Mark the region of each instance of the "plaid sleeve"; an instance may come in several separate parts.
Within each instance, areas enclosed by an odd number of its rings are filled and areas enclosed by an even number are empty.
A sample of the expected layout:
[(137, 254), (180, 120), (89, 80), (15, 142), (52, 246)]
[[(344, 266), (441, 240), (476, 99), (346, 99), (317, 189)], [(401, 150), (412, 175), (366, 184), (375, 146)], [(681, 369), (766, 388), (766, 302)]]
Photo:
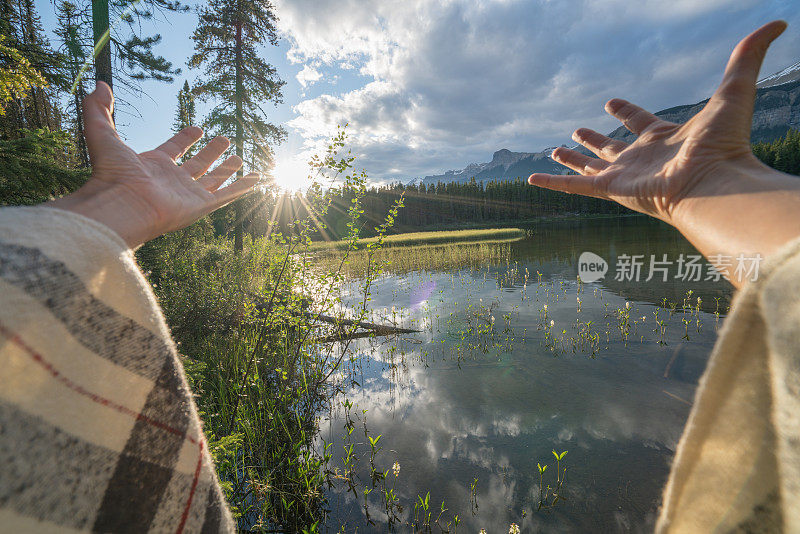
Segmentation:
[(126, 245), (112, 232), (96, 222), (59, 210), (38, 207), (0, 209), (0, 530), (11, 532), (231, 532), (235, 529), (204, 442), (201, 426), (179, 359), (153, 295)]

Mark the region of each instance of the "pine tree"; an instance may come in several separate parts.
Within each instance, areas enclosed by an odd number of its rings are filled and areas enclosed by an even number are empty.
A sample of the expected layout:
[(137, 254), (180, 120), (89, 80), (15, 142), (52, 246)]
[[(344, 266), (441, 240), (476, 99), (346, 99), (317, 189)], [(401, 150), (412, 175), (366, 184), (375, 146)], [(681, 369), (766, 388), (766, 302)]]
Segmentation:
[(44, 87), (47, 83), (43, 76), (29, 62), (16, 47), (7, 44), (7, 36), (0, 34), (0, 115), (4, 115), (6, 104), (15, 100), (25, 98), (33, 87)]
[[(24, 130), (48, 128), (54, 131), (61, 128), (61, 116), (57, 106), (56, 92), (60, 82), (60, 56), (51, 50), (49, 44), (44, 36), (40, 20), (35, 10), (33, 0), (0, 0), (0, 38), (6, 49), (4, 71), (13, 72), (25, 65), (33, 69), (28, 71), (29, 82), (24, 92), (15, 91), (14, 96), (5, 102), (5, 111), (0, 120), (0, 135), (4, 138), (19, 138)], [(25, 62), (15, 62), (12, 58), (14, 51), (18, 52)], [(39, 79), (33, 75), (33, 71), (39, 74)]]
[(767, 165), (783, 172), (796, 175), (800, 175), (800, 131), (796, 130), (789, 130), (782, 138), (769, 142), (762, 142), (753, 145), (753, 151), (756, 156)]
[[(270, 0), (210, 0), (200, 12), (199, 24), (192, 37), (195, 43), (195, 53), (189, 60), (190, 68), (204, 68), (204, 77), (194, 89), (200, 99), (216, 103), (203, 124), (213, 133), (227, 136), (232, 139), (236, 152), (249, 167), (250, 171), (268, 170), (272, 164), (271, 143), (280, 143), (287, 134), (282, 127), (269, 123), (262, 104), (282, 102), (282, 88), (284, 84), (273, 66), (258, 56), (258, 47), (264, 44), (277, 45), (276, 20)], [(235, 249), (242, 250), (244, 209), (242, 202), (236, 202)], [(240, 169), (239, 176), (243, 175), (244, 169)]]
[[(195, 125), (196, 121), (196, 111), (194, 97), (187, 80), (179, 91), (177, 96), (178, 104), (175, 119), (173, 123), (173, 131), (176, 133), (189, 126)], [(182, 161), (186, 161), (194, 155), (196, 145), (189, 148), (182, 157)]]
[[(92, 53), (97, 44), (103, 42), (93, 62), (94, 78), (115, 87), (116, 94), (122, 89), (135, 93), (140, 91), (140, 81), (153, 80), (172, 82), (181, 71), (163, 57), (155, 54), (154, 49), (161, 41), (161, 35), (141, 36), (142, 23), (153, 19), (156, 13), (186, 12), (189, 8), (176, 1), (162, 0), (75, 0), (77, 18), (80, 23), (75, 39), (87, 55)], [(88, 71), (82, 74), (88, 77), (92, 73)]]
[(193, 92), (186, 80), (181, 90), (180, 89), (177, 96), (178, 104), (175, 120), (173, 124), (173, 131), (177, 133), (183, 129), (194, 124), (196, 119), (196, 111)]
[(47, 129), (23, 130), (18, 138), (0, 140), (0, 205), (37, 204), (73, 191), (82, 185), (88, 177), (88, 171), (70, 169), (61, 161), (70, 141), (66, 133), (59, 131), (53, 132)]
[(74, 142), (79, 166), (85, 168), (89, 166), (88, 150), (85, 141), (82, 107), (82, 103), (87, 93), (84, 80), (80, 75), (81, 70), (87, 62), (87, 56), (81, 42), (80, 32), (82, 23), (81, 14), (75, 4), (68, 0), (62, 0), (57, 7), (58, 23), (55, 33), (60, 39), (62, 44), (59, 50), (63, 58), (62, 62), (64, 73), (64, 86), (71, 94), (67, 109), (71, 119)]

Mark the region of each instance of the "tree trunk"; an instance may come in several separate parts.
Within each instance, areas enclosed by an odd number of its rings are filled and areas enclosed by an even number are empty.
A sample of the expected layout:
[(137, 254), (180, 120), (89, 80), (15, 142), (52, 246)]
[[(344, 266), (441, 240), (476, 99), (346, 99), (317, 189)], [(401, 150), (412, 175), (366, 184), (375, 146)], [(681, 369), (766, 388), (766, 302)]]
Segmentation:
[[(235, 51), (236, 55), (235, 74), (235, 108), (236, 120), (235, 143), (236, 155), (244, 160), (243, 149), (244, 142), (242, 100), (243, 98), (242, 75), (242, 24), (240, 20), (236, 22), (236, 36)], [(235, 252), (239, 252), (243, 250), (243, 226), (244, 212), (241, 200), (234, 202), (235, 223), (234, 230), (234, 248)], [(242, 178), (244, 170), (242, 166), (237, 172), (237, 179)], [(236, 14), (241, 17), (241, 12)]]
[(83, 89), (82, 79), (74, 93), (74, 102), (76, 115), (77, 139), (76, 139), (81, 168), (89, 168), (89, 161), (88, 152), (85, 139), (82, 111), (82, 102), (85, 97), (85, 92)]
[(108, 35), (109, 29), (109, 5), (108, 0), (92, 0), (93, 40), (96, 48), (101, 41), (105, 43), (97, 53), (95, 60), (96, 81), (100, 81), (104, 82), (113, 88), (112, 79), (112, 70), (110, 46), (110, 39)]

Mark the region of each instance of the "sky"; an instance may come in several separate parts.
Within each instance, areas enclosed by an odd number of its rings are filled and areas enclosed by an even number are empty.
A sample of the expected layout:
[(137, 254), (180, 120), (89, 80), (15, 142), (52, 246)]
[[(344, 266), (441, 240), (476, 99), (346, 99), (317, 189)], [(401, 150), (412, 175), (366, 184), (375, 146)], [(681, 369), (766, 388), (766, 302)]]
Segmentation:
[[(273, 0), (280, 30), (280, 45), (263, 47), (263, 54), (286, 82), (282, 104), (267, 108), (271, 121), (286, 126), (289, 138), (276, 148), (275, 178), (285, 188), (304, 186), (309, 156), (320, 151), (339, 125), (347, 124), (348, 146), (374, 183), (405, 181), (491, 159), (493, 152), (502, 148), (530, 153), (569, 142), (571, 131), (582, 126), (608, 132), (617, 126), (603, 111), (604, 102), (613, 97), (626, 98), (653, 111), (696, 102), (710, 96), (721, 77), (729, 53), (738, 40), (765, 22), (782, 17), (790, 26), (770, 50), (761, 73), (765, 76), (800, 60), (800, 0), (336, 0)], [(143, 96), (131, 98), (129, 107), (120, 109), (117, 119), (121, 134), (138, 151), (148, 150), (170, 135), (176, 107), (176, 95), (184, 80), (194, 81), (201, 73), (185, 68), (193, 49), (191, 34), (198, 20), (193, 12), (154, 21), (142, 31), (163, 35), (156, 51), (184, 70), (172, 84), (145, 82)], [(53, 7), (49, 0), (36, 0), (46, 27), (52, 27)]]

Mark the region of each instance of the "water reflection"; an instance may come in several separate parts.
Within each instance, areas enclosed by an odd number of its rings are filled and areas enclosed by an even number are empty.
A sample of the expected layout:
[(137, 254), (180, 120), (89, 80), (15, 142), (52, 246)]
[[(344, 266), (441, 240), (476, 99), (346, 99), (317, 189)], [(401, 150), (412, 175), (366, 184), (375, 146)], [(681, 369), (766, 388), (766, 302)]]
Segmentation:
[[(352, 441), (360, 457), (368, 459), (370, 447), (362, 426), (373, 436), (381, 435), (382, 450), (375, 461), (385, 471), (397, 460), (402, 468), (396, 482), (391, 472), (388, 479), (404, 506), (398, 531), (408, 531), (415, 499), (429, 492), (436, 518), (443, 500), (448, 511), (442, 515), (442, 524), (458, 513), (462, 532), (507, 532), (512, 521), (529, 531), (651, 531), (669, 466), (689, 411), (696, 383), (704, 368), (719, 326), (714, 305), (726, 307), (731, 291), (725, 282), (705, 282), (689, 286), (679, 281), (622, 284), (612, 279), (584, 286), (575, 282), (577, 257), (589, 249), (613, 263), (618, 254), (695, 254), (691, 246), (670, 228), (638, 218), (549, 225), (530, 238), (512, 245), (510, 262), (477, 270), (421, 272), (385, 277), (376, 286), (372, 302), (386, 317), (423, 330), (407, 340), (361, 341), (358, 350), (366, 356), (358, 386), (347, 393), (357, 427), (348, 439), (343, 411), (333, 415), (325, 436), (336, 459), (342, 455), (342, 445)], [(385, 531), (386, 521), (377, 491), (367, 497), (372, 525), (367, 522), (362, 495), (332, 491), (333, 524), (361, 531)], [(550, 465), (543, 475), (544, 485), (555, 486), (556, 462), (551, 451), (565, 451), (566, 479), (556, 506), (540, 508), (539, 463)], [(582, 324), (599, 337), (597, 354), (569, 349)], [(362, 489), (369, 479), (368, 461), (361, 461), (358, 470)], [(693, 312), (680, 311), (690, 288)], [(620, 312), (629, 315), (626, 335), (620, 327)], [(673, 312), (662, 306), (664, 298), (679, 305)], [(561, 336), (561, 350), (552, 351), (552, 339)], [(662, 342), (657, 320), (668, 324)], [(476, 510), (470, 487), (476, 478)], [(699, 307), (693, 299), (699, 295), (704, 300)]]

